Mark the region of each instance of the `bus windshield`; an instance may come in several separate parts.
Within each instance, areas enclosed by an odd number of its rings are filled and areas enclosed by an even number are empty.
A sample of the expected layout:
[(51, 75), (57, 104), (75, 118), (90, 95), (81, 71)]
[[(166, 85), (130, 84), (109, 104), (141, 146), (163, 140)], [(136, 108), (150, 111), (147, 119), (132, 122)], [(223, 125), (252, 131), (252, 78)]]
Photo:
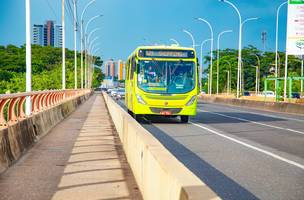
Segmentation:
[(194, 62), (174, 61), (154, 61), (156, 60), (149, 61), (145, 61), (141, 60), (139, 63), (137, 79), (138, 85), (139, 88), (147, 92), (155, 93), (168, 94), (172, 94), (185, 93), (189, 92), (194, 89), (195, 85), (195, 67)]

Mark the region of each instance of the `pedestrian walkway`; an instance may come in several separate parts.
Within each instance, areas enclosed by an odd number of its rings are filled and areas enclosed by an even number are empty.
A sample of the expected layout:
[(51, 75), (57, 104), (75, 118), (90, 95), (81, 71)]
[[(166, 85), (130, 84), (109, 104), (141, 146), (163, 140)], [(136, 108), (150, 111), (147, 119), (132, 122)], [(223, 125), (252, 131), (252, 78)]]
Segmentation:
[(65, 120), (58, 125), (47, 135), (43, 138), (30, 150), (12, 167), (0, 176), (0, 199), (11, 200), (19, 200), (23, 199), (38, 200), (50, 199), (55, 200), (70, 199), (75, 200), (79, 199), (84, 200), (96, 199), (101, 200), (113, 200), (142, 199), (131, 170), (127, 162), (119, 139), (106, 108), (104, 100), (100, 94), (96, 94), (81, 106)]

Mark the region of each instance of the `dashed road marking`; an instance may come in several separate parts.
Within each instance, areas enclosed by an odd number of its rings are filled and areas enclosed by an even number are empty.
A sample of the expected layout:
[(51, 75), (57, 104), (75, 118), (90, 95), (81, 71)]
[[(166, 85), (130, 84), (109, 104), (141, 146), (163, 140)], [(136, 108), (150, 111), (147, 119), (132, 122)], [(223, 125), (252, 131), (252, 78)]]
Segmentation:
[(225, 117), (238, 120), (241, 121), (247, 122), (260, 125), (273, 128), (283, 130), (292, 132), (304, 135), (304, 132), (288, 128), (285, 128), (277, 126), (267, 124), (263, 123), (250, 120), (245, 119), (243, 118), (235, 117), (219, 113), (202, 110), (200, 110), (198, 111), (210, 113), (224, 117)]
[(267, 155), (272, 157), (278, 160), (285, 162), (289, 164), (297, 167), (303, 170), (304, 170), (304, 165), (301, 164), (291, 160), (287, 159), (275, 154), (257, 147), (254, 146), (244, 142), (228, 136), (218, 132), (209, 128), (196, 123), (190, 122), (191, 124), (207, 131), (219, 136), (227, 139), (234, 142), (249, 148)]

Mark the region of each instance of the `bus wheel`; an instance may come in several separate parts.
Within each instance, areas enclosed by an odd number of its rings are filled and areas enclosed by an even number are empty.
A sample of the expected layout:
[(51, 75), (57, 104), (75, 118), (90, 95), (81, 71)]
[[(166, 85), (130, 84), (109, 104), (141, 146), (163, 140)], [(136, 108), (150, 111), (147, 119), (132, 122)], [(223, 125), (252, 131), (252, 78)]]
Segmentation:
[(189, 119), (189, 116), (182, 116), (184, 115), (180, 116), (181, 118), (181, 122), (184, 123), (188, 123)]
[(133, 118), (137, 121), (139, 122), (141, 119), (141, 115), (135, 114), (133, 114)]

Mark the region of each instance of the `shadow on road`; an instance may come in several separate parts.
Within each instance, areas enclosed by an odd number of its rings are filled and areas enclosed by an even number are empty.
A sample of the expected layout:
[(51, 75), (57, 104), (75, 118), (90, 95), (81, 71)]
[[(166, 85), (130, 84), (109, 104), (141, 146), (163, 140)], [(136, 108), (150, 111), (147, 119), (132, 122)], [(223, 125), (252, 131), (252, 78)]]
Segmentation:
[(236, 200), (234, 199), (243, 200), (254, 200), (258, 198), (253, 194), (233, 180), (215, 168), (214, 167), (191, 151), (158, 128), (152, 125), (143, 124), (143, 126), (163, 144), (174, 156), (205, 183), (215, 192), (223, 199), (230, 200)]

